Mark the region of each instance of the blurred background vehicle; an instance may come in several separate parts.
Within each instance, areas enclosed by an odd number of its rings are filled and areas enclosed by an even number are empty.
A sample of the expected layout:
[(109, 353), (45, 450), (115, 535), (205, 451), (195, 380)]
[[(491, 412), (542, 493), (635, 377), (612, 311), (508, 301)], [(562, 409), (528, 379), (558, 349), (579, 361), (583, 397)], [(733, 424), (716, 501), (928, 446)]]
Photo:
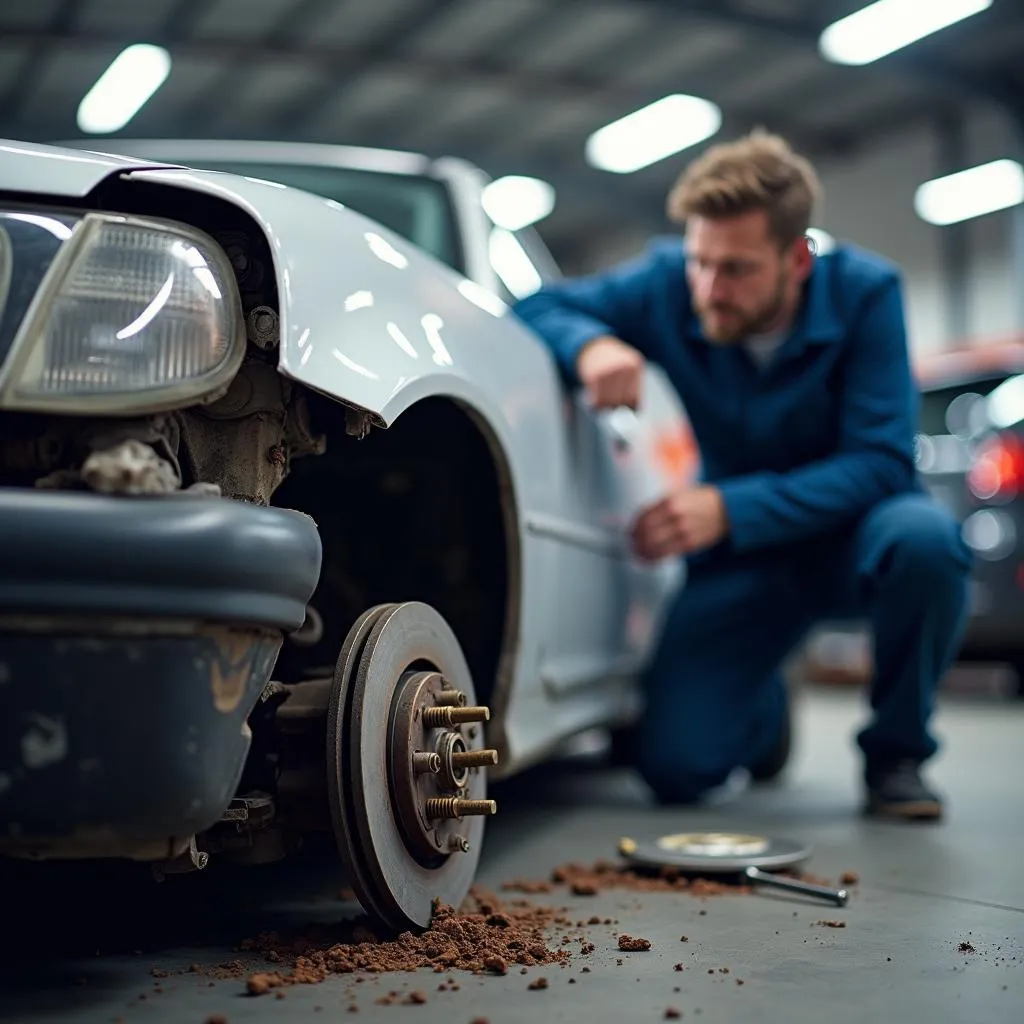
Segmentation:
[[(919, 358), (916, 368), (921, 394), (917, 460), (923, 483), (961, 521), (964, 538), (976, 556), (971, 585), (971, 614), (959, 657), (963, 666), (991, 665), (1008, 667), (1012, 676), (962, 673), (967, 685), (1024, 695), (1024, 408), (1024, 340), (1014, 339), (978, 347), (951, 349)], [(801, 675), (819, 682), (862, 683), (871, 669), (870, 642), (863, 626), (820, 628), (808, 642), (802, 656)]]

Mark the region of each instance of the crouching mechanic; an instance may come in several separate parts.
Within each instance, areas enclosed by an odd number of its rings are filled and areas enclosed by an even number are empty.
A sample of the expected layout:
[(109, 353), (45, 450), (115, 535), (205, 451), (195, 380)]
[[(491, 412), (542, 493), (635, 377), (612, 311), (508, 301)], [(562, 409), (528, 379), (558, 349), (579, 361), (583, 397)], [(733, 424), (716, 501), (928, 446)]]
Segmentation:
[(689, 568), (645, 677), (646, 712), (639, 725), (637, 767), (657, 797), (664, 803), (693, 803), (742, 766), (758, 779), (780, 769), (789, 715), (781, 664), (817, 621), (866, 617), (873, 627), (875, 668), (870, 691), (871, 719), (859, 735), (868, 813), (908, 819), (940, 818), (942, 799), (922, 780), (920, 766), (938, 750), (930, 725), (938, 682), (957, 652), (966, 616), (971, 555), (952, 516), (926, 495), (916, 476), (914, 453), (918, 397), (909, 365), (901, 282), (897, 269), (875, 254), (843, 245), (815, 257), (806, 236), (820, 188), (814, 169), (776, 135), (756, 134), (711, 148), (685, 171), (669, 195), (668, 214), (685, 229), (685, 239), (656, 240), (636, 259), (596, 275), (554, 283), (520, 302), (515, 312), (546, 341), (569, 380), (585, 388), (595, 408), (638, 407), (645, 359), (659, 364), (679, 391), (701, 452), (702, 480), (641, 511), (632, 530), (635, 552), (647, 560), (684, 556)]

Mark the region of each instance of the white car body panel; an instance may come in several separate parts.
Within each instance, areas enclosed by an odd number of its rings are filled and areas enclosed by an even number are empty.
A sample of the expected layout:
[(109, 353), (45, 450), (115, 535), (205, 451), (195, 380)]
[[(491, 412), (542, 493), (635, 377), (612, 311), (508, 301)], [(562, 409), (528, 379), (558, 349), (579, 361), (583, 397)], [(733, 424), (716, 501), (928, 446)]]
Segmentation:
[(668, 489), (675, 471), (665, 467), (659, 448), (685, 435), (682, 408), (660, 371), (650, 369), (641, 413), (595, 416), (578, 396), (567, 393), (548, 350), (481, 281), (465, 278), (397, 235), (333, 201), (257, 179), (231, 174), (84, 156), (13, 144), (24, 150), (14, 173), (0, 165), (0, 187), (57, 196), (82, 197), (109, 175), (217, 196), (247, 211), (265, 233), (274, 258), (280, 298), (280, 372), (312, 389), (368, 412), (383, 426), (392, 424), (414, 403), (429, 396), (446, 395), (470, 408), (487, 427), (504, 456), (514, 492), (521, 550), (521, 604), (510, 701), (504, 711), (502, 774), (536, 761), (571, 734), (630, 715), (637, 703), (636, 675), (648, 656), (668, 600), (682, 581), (678, 563), (641, 566), (628, 553), (628, 527), (639, 508)]
[(127, 169), (148, 166), (152, 163), (124, 156), (65, 149), (0, 139), (0, 183), (5, 191), (50, 195), (71, 198), (82, 198), (111, 175)]

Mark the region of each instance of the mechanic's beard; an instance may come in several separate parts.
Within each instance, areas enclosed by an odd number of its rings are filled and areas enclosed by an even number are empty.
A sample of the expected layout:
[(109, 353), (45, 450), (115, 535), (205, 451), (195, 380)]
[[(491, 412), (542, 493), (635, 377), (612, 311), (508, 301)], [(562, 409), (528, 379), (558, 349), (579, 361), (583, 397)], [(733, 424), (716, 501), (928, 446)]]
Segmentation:
[[(719, 345), (732, 345), (754, 335), (766, 333), (776, 325), (785, 306), (786, 287), (788, 279), (785, 273), (781, 273), (775, 293), (770, 301), (758, 311), (746, 315), (738, 308), (725, 305), (705, 307), (697, 310), (704, 333), (708, 340)], [(719, 323), (716, 327), (706, 314), (712, 310), (734, 314), (734, 319), (729, 327)]]

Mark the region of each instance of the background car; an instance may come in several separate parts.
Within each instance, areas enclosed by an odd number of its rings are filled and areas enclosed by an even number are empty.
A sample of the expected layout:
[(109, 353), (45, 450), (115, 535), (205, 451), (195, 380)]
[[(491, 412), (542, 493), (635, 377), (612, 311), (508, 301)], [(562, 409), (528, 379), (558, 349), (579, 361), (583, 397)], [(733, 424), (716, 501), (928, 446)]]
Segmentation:
[[(960, 653), (961, 663), (999, 663), (1008, 665), (1016, 676), (1012, 689), (1024, 696), (1024, 342), (1012, 340), (969, 349), (953, 349), (918, 359), (915, 370), (922, 391), (917, 463), (925, 487), (961, 521), (963, 535), (976, 557), (971, 583), (970, 617)], [(817, 630), (803, 654), (800, 674), (818, 681), (861, 683), (871, 669), (870, 643), (863, 626)]]
[[(964, 538), (975, 553), (970, 622), (961, 653), (965, 659), (1008, 662), (1019, 675), (1024, 671), (1024, 343), (1013, 341), (976, 350), (951, 351), (922, 362), (922, 420), (917, 463), (927, 486), (961, 520)], [(1024, 677), (1018, 691), (1024, 695)]]

